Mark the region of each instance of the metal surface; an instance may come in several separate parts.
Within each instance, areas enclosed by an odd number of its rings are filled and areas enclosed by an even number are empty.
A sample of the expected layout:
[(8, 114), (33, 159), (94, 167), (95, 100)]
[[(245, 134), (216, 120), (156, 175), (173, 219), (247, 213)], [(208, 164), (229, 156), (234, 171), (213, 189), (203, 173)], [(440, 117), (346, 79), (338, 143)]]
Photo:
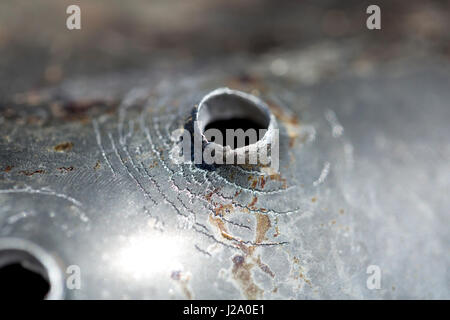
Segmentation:
[[(382, 11), (382, 30), (366, 29), (366, 7), (362, 2), (222, 1), (199, 0), (194, 2), (142, 1), (79, 1), (82, 13), (82, 30), (68, 31), (64, 23), (67, 3), (56, 1), (29, 1), (0, 2), (0, 265), (22, 259), (50, 280), (50, 298), (81, 299), (351, 299), (450, 298), (449, 250), (450, 170), (450, 71), (448, 2), (378, 1)], [(280, 129), (280, 174), (249, 167), (220, 166), (205, 168), (171, 161), (172, 131), (184, 127), (196, 105), (212, 90), (225, 87), (251, 94), (266, 102)], [(371, 264), (381, 269), (381, 289), (370, 290), (367, 284)], [(66, 282), (77, 265), (81, 273), (81, 289), (71, 289)]]
[[(69, 265), (78, 265), (83, 273), (81, 290), (65, 290), (65, 298), (190, 298), (207, 299), (262, 298), (268, 299), (337, 298), (449, 298), (449, 237), (448, 233), (449, 147), (448, 65), (407, 63), (385, 67), (362, 78), (353, 68), (313, 85), (273, 76), (265, 61), (257, 61), (248, 68), (255, 74), (251, 79), (230, 78), (229, 72), (191, 73), (189, 77), (140, 78), (138, 87), (134, 78), (120, 77), (120, 86), (132, 85), (114, 109), (100, 104), (71, 121), (63, 106), (51, 104), (53, 97), (69, 93), (79, 100), (118, 95), (113, 80), (84, 78), (38, 93), (43, 102), (33, 106), (16, 106), (16, 112), (28, 114), (28, 118), (2, 118), (0, 141), (1, 176), (0, 183), (0, 236), (25, 239), (41, 247), (59, 263), (62, 276)], [(209, 91), (224, 84), (260, 96), (268, 103), (280, 126), (280, 175), (270, 175), (235, 167), (218, 167), (212, 172), (191, 165), (176, 165), (170, 161), (171, 131), (184, 125), (194, 105)], [(377, 264), (382, 269), (382, 289), (369, 291), (366, 286), (366, 267)]]

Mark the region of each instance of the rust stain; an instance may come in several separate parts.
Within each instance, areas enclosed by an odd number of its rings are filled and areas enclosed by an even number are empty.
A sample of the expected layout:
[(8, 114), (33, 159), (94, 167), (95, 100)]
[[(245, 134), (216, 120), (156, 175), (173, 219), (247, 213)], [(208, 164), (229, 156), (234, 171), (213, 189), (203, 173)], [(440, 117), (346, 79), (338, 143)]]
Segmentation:
[(275, 275), (271, 269), (270, 269), (268, 265), (264, 264), (261, 260), (260, 256), (258, 256), (257, 261), (256, 260), (258, 266), (261, 270), (269, 275), (273, 278), (275, 277)]
[(314, 203), (318, 200), (316, 199), (318, 198), (314, 197), (310, 200)]
[(10, 172), (14, 166), (7, 165), (3, 170), (5, 172)]
[(269, 178), (274, 181), (277, 181), (282, 183), (282, 188), (285, 189), (287, 188), (287, 181), (284, 177), (283, 179), (279, 173), (275, 173), (277, 174), (273, 174), (269, 175)]
[(299, 265), (298, 266), (300, 270), (299, 272), (298, 270), (298, 276), (296, 272), (294, 275), (294, 279), (300, 279), (304, 281), (306, 283), (312, 288), (312, 284), (310, 280), (306, 277), (302, 271), (303, 269), (301, 265), (300, 264), (300, 260), (298, 257), (294, 256), (292, 259), (293, 264)]
[(256, 196), (254, 196), (252, 200), (252, 202), (247, 206), (253, 209), (255, 208), (255, 205), (258, 200), (258, 197)]
[(65, 152), (70, 151), (73, 147), (74, 144), (71, 142), (64, 142), (55, 146), (54, 149), (57, 152)]
[(173, 271), (171, 274), (171, 279), (177, 282), (181, 290), (188, 300), (192, 300), (193, 299), (193, 295), (190, 289), (189, 288), (189, 281), (191, 277), (190, 273), (184, 273), (180, 271)]
[(152, 169), (158, 166), (158, 164), (156, 160), (148, 166), (150, 167), (148, 168)]
[(224, 231), (221, 231), (221, 235), (226, 239), (231, 240), (236, 240), (232, 235)]
[(257, 221), (256, 232), (255, 243), (259, 244), (263, 242), (266, 238), (266, 234), (269, 229), (270, 229), (271, 225), (270, 219), (267, 215), (258, 213), (256, 215)]
[[(251, 180), (251, 188), (254, 189), (258, 186), (258, 183), (262, 189), (265, 187), (267, 180), (268, 179), (264, 176), (257, 177), (249, 176), (248, 179), (249, 183)], [(270, 179), (270, 174), (269, 177)]]
[(299, 277), (304, 281), (311, 287), (312, 287), (311, 281), (305, 277), (303, 273), (300, 272)]
[(251, 74), (245, 73), (233, 77), (229, 79), (226, 83), (228, 87), (239, 90), (243, 91), (250, 92), (255, 95), (258, 95), (262, 91), (267, 91), (261, 78)]
[(255, 189), (257, 185), (258, 181), (257, 178), (253, 177), (255, 176), (249, 175), (249, 177), (247, 179), (248, 182), (251, 182), (250, 187), (253, 189)]
[(211, 215), (210, 214), (209, 219), (210, 223), (218, 228), (219, 231), (222, 237), (228, 240), (236, 240), (228, 231), (223, 220), (222, 219), (218, 217), (214, 217)]
[(31, 176), (35, 174), (44, 174), (45, 172), (44, 170), (40, 169), (39, 170), (31, 171), (27, 171), (23, 170), (19, 172), (19, 173), (23, 174), (27, 176)]
[(215, 188), (215, 189), (206, 195), (205, 199), (209, 202), (210, 202), (213, 195), (214, 194), (218, 192), (219, 188)]
[(257, 246), (251, 245), (248, 246), (243, 243), (238, 243), (238, 247), (247, 257), (251, 257), (253, 254)]
[(299, 137), (299, 120), (295, 114), (289, 114), (284, 110), (277, 104), (272, 101), (268, 102), (269, 107), (275, 116), (284, 123), (289, 137), (289, 147), (292, 148), (295, 144), (296, 139)]
[(101, 165), (100, 166), (100, 162), (98, 159), (94, 167), (94, 170), (96, 170), (100, 169)]
[(52, 102), (50, 105), (50, 109), (54, 117), (66, 121), (79, 121), (83, 123), (87, 123), (91, 117), (94, 117), (101, 114), (113, 114), (119, 104), (115, 101), (89, 100), (77, 100), (75, 101), (64, 101), (66, 102), (58, 101)]
[(279, 228), (277, 224), (275, 227), (275, 232), (273, 236), (274, 237), (278, 237), (280, 234)]
[(260, 181), (261, 188), (264, 189), (266, 181), (265, 177), (263, 176), (261, 176)]
[(286, 113), (286, 111), (282, 109), (279, 105), (269, 100), (268, 105), (271, 110), (275, 116), (285, 123), (288, 123), (292, 125), (299, 125), (299, 119), (293, 114), (291, 115)]
[(224, 216), (225, 213), (228, 213), (233, 211), (233, 207), (232, 203), (228, 204), (220, 204), (214, 208), (214, 211), (216, 216)]
[(246, 262), (246, 257), (239, 255), (232, 257), (233, 264), (232, 271), (233, 278), (239, 286), (246, 298), (250, 300), (261, 299), (263, 294), (263, 290), (257, 286), (254, 282), (252, 278), (251, 269), (253, 268), (254, 264)]

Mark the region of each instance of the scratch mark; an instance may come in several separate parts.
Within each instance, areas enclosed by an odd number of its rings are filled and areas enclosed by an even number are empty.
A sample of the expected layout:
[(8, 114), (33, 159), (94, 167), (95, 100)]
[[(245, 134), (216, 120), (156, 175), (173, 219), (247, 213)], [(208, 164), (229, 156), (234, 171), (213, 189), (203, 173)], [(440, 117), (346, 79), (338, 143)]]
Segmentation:
[(228, 244), (221, 241), (217, 240), (214, 236), (207, 232), (205, 232), (201, 230), (196, 229), (195, 225), (193, 228), (193, 230), (194, 230), (213, 240), (213, 241), (222, 245), (229, 248), (237, 250), (238, 248), (234, 246)]
[[(296, 185), (285, 188), (276, 190), (267, 191), (257, 190), (241, 186), (235, 183), (230, 181), (213, 171), (211, 174), (216, 178), (238, 190), (254, 194), (255, 193), (259, 195), (264, 195), (283, 194), (289, 191), (294, 190), (298, 187)], [(201, 172), (209, 188), (211, 184), (212, 179), (208, 178), (207, 175), (208, 171), (199, 169), (190, 162), (190, 170), (193, 172)], [(166, 143), (164, 139), (162, 139), (161, 133), (159, 130), (159, 126), (154, 121), (154, 126), (157, 131), (158, 135), (166, 148), (170, 148), (170, 146)], [(163, 166), (167, 167), (164, 162)], [(148, 128), (147, 131), (148, 134)]]
[(342, 136), (344, 129), (342, 125), (340, 124), (338, 120), (335, 112), (329, 109), (325, 112), (325, 117), (326, 119), (329, 123), (331, 127), (332, 132), (332, 136), (335, 138)]
[(53, 196), (64, 199), (68, 201), (77, 206), (82, 208), (82, 203), (75, 199), (71, 197), (64, 194), (58, 193), (47, 188), (43, 189), (34, 189), (28, 186), (24, 188), (7, 189), (1, 190), (0, 189), (0, 194), (17, 193), (39, 194)]
[(247, 229), (251, 231), (251, 228), (249, 226), (235, 222), (229, 220), (224, 217), (221, 217), (221, 219), (228, 223), (233, 225), (239, 227)]
[(326, 162), (320, 174), (319, 178), (315, 181), (313, 183), (314, 186), (317, 186), (323, 183), (327, 177), (329, 173), (330, 169), (330, 163), (328, 162)]
[[(193, 194), (188, 188), (180, 188), (173, 179), (173, 176), (178, 175), (184, 176), (184, 166), (177, 166), (181, 170), (174, 170), (169, 167), (162, 158), (153, 143), (149, 128), (145, 125), (143, 113), (139, 119), (139, 123), (154, 156), (155, 155), (157, 160), (168, 174), (168, 178), (171, 185), (178, 193), (186, 192), (188, 197), (192, 200), (192, 197), (199, 200), (203, 200), (199, 195)], [(187, 216), (181, 213), (179, 209), (161, 190), (161, 188), (142, 161), (139, 166), (144, 170), (146, 174), (153, 182), (156, 186), (157, 189), (165, 201), (167, 203), (173, 207), (177, 214), (187, 217)], [(216, 242), (229, 247), (236, 249), (236, 247), (225, 243), (218, 240), (212, 235), (208, 229), (201, 225), (200, 226), (206, 230), (204, 231), (198, 228), (199, 223), (195, 222), (192, 227), (193, 230), (202, 234), (212, 239)], [(282, 242), (272, 243), (261, 243), (257, 244), (250, 241), (237, 240), (238, 244), (242, 244), (245, 243), (257, 246), (270, 246), (287, 244)], [(157, 123), (153, 123), (153, 128), (157, 129), (156, 136), (163, 144), (165, 148), (170, 147), (167, 143), (159, 130), (159, 126)], [(195, 217), (191, 209), (177, 196), (177, 199), (183, 210), (185, 210)], [(201, 171), (209, 186), (211, 184), (206, 175), (206, 171)], [(196, 169), (191, 167), (191, 174), (188, 175), (196, 181), (192, 172), (197, 171)], [(268, 191), (270, 192), (260, 192), (265, 194), (276, 193), (278, 192)], [(225, 181), (226, 183), (231, 184), (238, 188), (240, 187), (234, 184), (233, 184), (226, 180)], [(206, 184), (195, 181), (199, 185), (204, 185)], [(211, 208), (205, 207), (207, 210), (211, 211)], [(254, 190), (247, 189), (252, 192), (254, 194)], [(241, 227), (245, 227), (247, 226), (239, 225)], [(224, 196), (219, 196), (223, 199)], [(217, 177), (224, 179), (220, 176)]]
[(111, 133), (107, 133), (109, 138), (114, 152), (117, 157), (127, 173), (136, 184), (141, 191), (142, 191), (144, 195), (156, 205), (157, 205), (156, 201), (153, 199), (149, 193), (138, 180), (131, 172), (126, 165), (120, 156), (116, 147), (115, 144), (114, 140)]
[[(152, 149), (154, 153), (157, 157), (159, 161), (169, 174), (169, 178), (174, 186), (179, 192), (182, 191), (188, 192), (191, 195), (198, 197), (198, 195), (194, 195), (186, 188), (182, 189), (176, 186), (172, 178), (173, 175), (183, 175), (184, 170), (182, 165), (181, 170), (175, 171), (167, 167), (167, 166), (161, 158), (154, 148), (152, 143)], [(271, 191), (260, 191), (241, 187), (235, 184), (230, 182), (221, 176), (217, 175), (217, 176), (227, 183), (233, 185), (241, 190), (245, 189), (254, 193), (265, 195), (273, 193), (286, 192), (291, 189), (293, 189), (297, 186), (288, 187), (290, 188)], [(222, 201), (229, 200), (236, 206), (250, 211), (251, 212), (258, 213), (262, 210), (256, 210), (248, 206), (237, 203), (233, 200), (233, 197), (226, 197), (225, 195), (215, 192), (216, 196), (218, 196)], [(190, 168), (191, 172), (201, 172), (205, 181), (207, 186), (206, 189), (211, 191), (210, 185), (212, 184), (211, 180), (207, 177), (207, 172), (203, 170), (198, 169), (190, 162)], [(264, 210), (267, 214), (268, 213), (276, 215), (290, 214), (299, 212), (302, 209), (298, 208), (287, 210), (288, 211)], [(199, 182), (192, 173), (190, 176), (198, 185), (203, 185), (204, 183)], [(158, 134), (163, 142), (163, 143), (166, 148), (171, 148), (162, 138), (161, 134), (158, 130)], [(149, 132), (145, 127), (148, 139), (151, 144), (151, 140)], [(159, 127), (154, 122), (156, 131)], [(144, 126), (141, 118), (141, 126)], [(211, 210), (209, 207), (205, 209)], [(206, 200), (201, 198), (200, 198), (200, 200)]]
[(24, 219), (28, 217), (33, 216), (36, 214), (32, 212), (28, 212), (24, 211), (19, 213), (18, 213), (9, 217), (8, 216), (7, 223), (9, 224), (13, 224), (20, 220)]
[(93, 120), (93, 127), (95, 132), (97, 143), (101, 151), (103, 157), (108, 166), (113, 174), (113, 175), (117, 175), (116, 174), (113, 168), (106, 155), (105, 151), (103, 147), (100, 133), (97, 121), (94, 118)]
[(205, 250), (201, 249), (197, 244), (194, 244), (194, 247), (200, 252), (210, 257), (211, 257), (211, 254)]

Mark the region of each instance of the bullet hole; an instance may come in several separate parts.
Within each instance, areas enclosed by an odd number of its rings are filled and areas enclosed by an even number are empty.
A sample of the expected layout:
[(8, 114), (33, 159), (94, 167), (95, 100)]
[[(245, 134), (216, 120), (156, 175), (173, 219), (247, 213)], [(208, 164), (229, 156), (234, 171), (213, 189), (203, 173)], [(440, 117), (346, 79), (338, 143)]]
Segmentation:
[(0, 280), (2, 295), (5, 299), (22, 300), (41, 300), (45, 299), (50, 290), (50, 285), (46, 268), (35, 258), (30, 254), (24, 251), (18, 250), (2, 250), (0, 253)]
[(209, 129), (217, 129), (222, 133), (223, 141), (208, 141), (215, 142), (222, 145), (228, 145), (233, 148), (238, 148), (250, 145), (250, 137), (246, 135), (244, 142), (239, 139), (235, 136), (233, 141), (226, 140), (226, 130), (230, 129), (234, 130), (241, 129), (245, 132), (250, 129), (254, 129), (256, 133), (256, 139), (260, 140), (264, 134), (264, 131), (261, 135), (260, 129), (268, 130), (271, 119), (270, 112), (265, 104), (256, 97), (244, 93), (226, 88), (222, 88), (214, 91), (206, 96), (200, 104), (198, 109), (197, 120), (202, 134)]
[[(259, 129), (266, 129), (258, 123), (250, 119), (238, 118), (230, 118), (232, 119), (220, 120), (214, 121), (210, 123), (205, 127), (205, 131), (209, 129), (218, 129), (221, 133), (223, 137), (226, 137), (226, 129), (232, 129), (234, 130), (241, 129), (246, 132), (249, 129), (255, 129), (257, 133), (257, 137), (258, 141), (261, 138), (259, 133)], [(229, 145), (231, 147), (235, 146), (238, 147), (242, 147), (239, 142), (236, 136), (234, 142), (228, 141), (225, 138), (224, 141), (225, 145)], [(243, 146), (248, 146), (250, 143), (250, 139), (247, 135)], [(211, 139), (211, 142), (215, 142), (215, 139)]]

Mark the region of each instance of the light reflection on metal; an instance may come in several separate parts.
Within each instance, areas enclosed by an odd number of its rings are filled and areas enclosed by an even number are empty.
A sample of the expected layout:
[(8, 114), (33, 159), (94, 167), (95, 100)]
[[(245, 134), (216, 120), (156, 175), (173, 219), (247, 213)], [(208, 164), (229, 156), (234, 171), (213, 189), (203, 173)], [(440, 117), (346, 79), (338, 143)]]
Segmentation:
[(130, 275), (135, 279), (150, 278), (157, 276), (167, 276), (171, 272), (177, 270), (182, 270), (182, 266), (178, 259), (183, 249), (183, 242), (179, 237), (168, 235), (149, 235), (144, 234), (140, 235), (131, 235), (123, 245), (117, 249), (117, 255), (114, 259), (114, 265), (118, 268), (118, 272)]

